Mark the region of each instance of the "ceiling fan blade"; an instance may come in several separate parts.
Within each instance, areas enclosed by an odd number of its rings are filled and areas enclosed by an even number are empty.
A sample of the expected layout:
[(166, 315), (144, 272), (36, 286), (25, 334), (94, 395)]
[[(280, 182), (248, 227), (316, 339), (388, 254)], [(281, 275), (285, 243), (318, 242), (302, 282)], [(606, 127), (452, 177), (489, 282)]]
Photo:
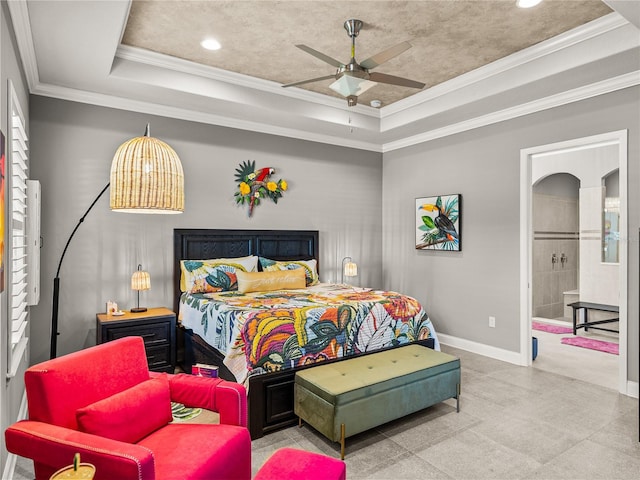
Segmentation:
[(384, 63), (402, 53), (412, 47), (412, 45), (405, 41), (398, 44), (374, 55), (368, 58), (359, 64), (364, 68), (369, 69), (374, 68)]
[(421, 89), (426, 85), (423, 83), (404, 78), (376, 72), (374, 72), (369, 74), (369, 80), (375, 82), (415, 88)]
[(335, 79), (335, 75), (331, 74), (333, 75), (328, 75), (311, 79), (304, 80), (292, 83), (282, 85), (282, 87), (289, 87), (304, 84), (318, 81), (323, 80), (331, 79)]
[(295, 46), (308, 53), (330, 65), (335, 66), (333, 67), (339, 68), (344, 66), (344, 64), (331, 57), (328, 56), (312, 48), (305, 45), (300, 44)]

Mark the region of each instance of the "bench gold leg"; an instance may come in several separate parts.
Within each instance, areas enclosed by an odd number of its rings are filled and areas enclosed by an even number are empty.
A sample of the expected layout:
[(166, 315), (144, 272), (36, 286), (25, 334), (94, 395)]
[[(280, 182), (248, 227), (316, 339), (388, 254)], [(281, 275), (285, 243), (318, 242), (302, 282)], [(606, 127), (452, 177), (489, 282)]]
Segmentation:
[(343, 422), (341, 425), (341, 437), (340, 441), (341, 447), (341, 460), (344, 460), (345, 454), (345, 425)]
[(302, 426), (302, 419), (303, 418), (299, 417), (299, 423), (298, 425), (300, 429)]
[(457, 386), (456, 404), (456, 408), (458, 414), (460, 411), (460, 394), (461, 390), (460, 383), (458, 383)]

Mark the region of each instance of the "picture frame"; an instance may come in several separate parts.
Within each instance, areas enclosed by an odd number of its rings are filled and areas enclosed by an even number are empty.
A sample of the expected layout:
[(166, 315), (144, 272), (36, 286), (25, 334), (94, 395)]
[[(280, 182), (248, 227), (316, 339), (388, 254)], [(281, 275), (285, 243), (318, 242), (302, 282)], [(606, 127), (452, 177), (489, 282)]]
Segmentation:
[(461, 251), (461, 194), (451, 194), (415, 198), (415, 217), (416, 221), (415, 234), (415, 249), (422, 250)]

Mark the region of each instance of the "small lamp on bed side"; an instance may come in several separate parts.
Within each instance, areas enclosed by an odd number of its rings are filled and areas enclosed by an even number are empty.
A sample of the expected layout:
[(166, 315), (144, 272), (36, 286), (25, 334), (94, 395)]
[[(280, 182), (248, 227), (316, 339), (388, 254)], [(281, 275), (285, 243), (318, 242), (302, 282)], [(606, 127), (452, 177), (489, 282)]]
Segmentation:
[(146, 307), (140, 307), (140, 290), (150, 290), (150, 276), (148, 272), (141, 270), (141, 264), (138, 265), (138, 270), (133, 273), (131, 280), (131, 288), (137, 291), (137, 307), (132, 308), (131, 312), (135, 313), (148, 311)]
[(342, 281), (341, 283), (345, 284), (344, 277), (354, 277), (358, 275), (357, 268), (357, 264), (353, 262), (351, 257), (344, 257), (342, 261)]

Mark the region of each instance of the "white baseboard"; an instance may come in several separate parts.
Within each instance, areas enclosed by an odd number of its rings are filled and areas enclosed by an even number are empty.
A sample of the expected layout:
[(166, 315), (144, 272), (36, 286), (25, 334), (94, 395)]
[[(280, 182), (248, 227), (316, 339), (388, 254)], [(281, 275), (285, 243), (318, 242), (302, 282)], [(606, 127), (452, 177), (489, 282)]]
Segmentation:
[[(438, 333), (438, 339), (441, 344), (464, 350), (491, 358), (522, 366), (521, 356), (519, 352), (514, 352), (486, 345), (446, 334)], [(627, 385), (626, 392), (620, 392), (634, 398), (640, 398), (640, 383), (632, 381), (627, 381)]]
[(522, 357), (520, 353), (506, 350), (491, 346), (452, 336), (446, 334), (438, 333), (438, 338), (441, 344), (447, 345), (453, 347), (499, 360), (518, 365), (522, 365)]
[[(14, 478), (15, 469), (17, 462), (18, 457), (14, 454), (8, 453), (6, 462), (2, 474), (2, 479), (9, 479)], [(20, 407), (16, 421), (23, 420), (27, 418), (27, 403), (26, 392), (24, 392), (22, 398)]]

